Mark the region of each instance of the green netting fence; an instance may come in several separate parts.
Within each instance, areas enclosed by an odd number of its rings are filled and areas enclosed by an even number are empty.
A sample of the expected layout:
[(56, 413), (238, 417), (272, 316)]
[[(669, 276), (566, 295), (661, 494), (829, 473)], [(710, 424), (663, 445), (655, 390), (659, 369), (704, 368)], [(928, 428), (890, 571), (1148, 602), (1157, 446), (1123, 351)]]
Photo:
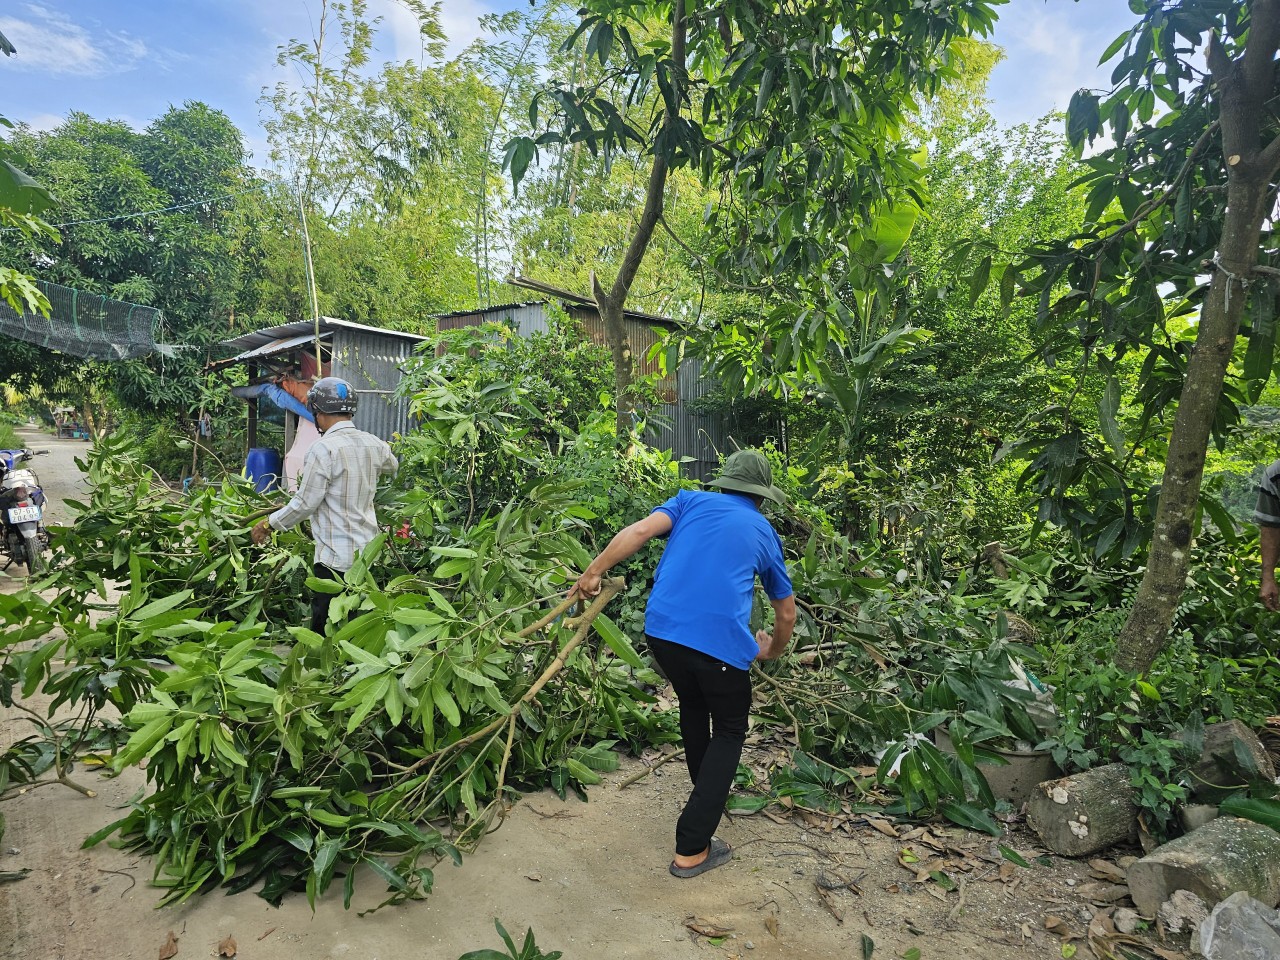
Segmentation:
[(52, 308), (49, 317), (27, 312), (18, 313), (0, 299), (0, 334), (82, 358), (105, 360), (120, 360), (144, 356), (155, 350), (154, 329), (163, 316), (156, 308), (129, 303), (38, 279), (36, 284), (49, 300)]

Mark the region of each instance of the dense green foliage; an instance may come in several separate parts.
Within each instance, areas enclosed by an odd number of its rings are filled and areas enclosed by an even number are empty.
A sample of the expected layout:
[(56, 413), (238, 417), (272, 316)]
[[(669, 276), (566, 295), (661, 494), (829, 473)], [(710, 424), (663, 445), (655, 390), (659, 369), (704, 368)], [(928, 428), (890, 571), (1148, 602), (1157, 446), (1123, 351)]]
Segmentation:
[[(2, 147), (54, 190), (61, 241), (29, 220), (3, 264), (165, 309), (171, 336), (201, 349), (107, 369), (6, 346), (0, 375), (56, 398), (123, 408), (120, 433), (97, 444), (88, 462), (91, 496), (61, 532), (44, 593), (0, 597), (0, 705), (43, 690), (77, 719), (37, 730), (0, 756), (0, 791), (67, 769), (77, 748), (115, 749), (118, 768), (146, 759), (150, 791), (103, 833), (151, 855), (170, 903), (218, 884), (315, 897), (365, 863), (394, 900), (430, 892), (434, 862), (476, 843), (521, 788), (583, 791), (626, 750), (675, 739), (673, 716), (652, 709), (658, 682), (642, 652), (643, 606), (661, 544), (652, 544), (616, 572), (626, 581), (610, 610), (533, 627), (595, 550), (688, 482), (669, 453), (617, 438), (617, 407), (655, 399), (563, 316), (548, 334), (523, 340), (496, 326), (439, 335), (406, 368), (402, 391), (421, 426), (398, 440), (401, 474), (378, 498), (385, 531), (339, 585), (309, 580), (309, 541), (295, 532), (253, 549), (246, 531), (267, 501), (218, 468), (240, 458), (224, 386), (196, 375), (214, 342), (251, 324), (311, 315), (301, 236), (310, 235), (321, 313), (431, 332), (431, 313), (502, 300), (501, 267), (686, 321), (661, 352), (669, 364), (696, 356), (717, 382), (699, 404), (727, 415), (735, 442), (764, 446), (790, 502), (770, 515), (785, 543), (801, 612), (792, 653), (753, 669), (760, 719), (795, 739), (791, 758), (732, 798), (734, 809), (885, 804), (900, 816), (935, 815), (997, 834), (996, 801), (979, 768), (1013, 746), (1048, 749), (1065, 771), (1125, 761), (1149, 832), (1172, 834), (1200, 728), (1219, 719), (1262, 722), (1280, 695), (1271, 616), (1255, 602), (1258, 546), (1247, 522), (1256, 468), (1276, 455), (1271, 286), (1211, 264), (1227, 235), (1225, 197), (1237, 178), (1210, 86), (1192, 76), (1175, 42), (1219, 26), (1213, 71), (1244, 70), (1253, 4), (1200, 0), (1148, 5), (1135, 32), (1117, 41), (1116, 90), (1077, 97), (1063, 137), (1052, 120), (1004, 131), (986, 114), (982, 92), (996, 52), (970, 39), (988, 29), (995, 4), (589, 2), (582, 16), (564, 2), (488, 19), (492, 34), (446, 63), (436, 9), (413, 2), (426, 49), (422, 63), (372, 65), (374, 31), (363, 1), (323, 3), (314, 43), (286, 43), (278, 61), (305, 79), (267, 93), (268, 136), (284, 182), (248, 170), (239, 131), (203, 103), (174, 108), (142, 132), (75, 113), (52, 132), (17, 129)], [(1161, 566), (1152, 548), (1175, 420), (1223, 282), (1248, 324), (1225, 339), (1226, 393), (1196, 400), (1216, 442), (1192, 504), (1177, 534), (1198, 556), (1145, 663), (1119, 638), (1136, 605), (1136, 570)], [(217, 482), (179, 493), (158, 479), (190, 470), (189, 421), (203, 406), (218, 424), (203, 470)], [(304, 588), (337, 590), (329, 635), (302, 630)], [(1106, 123), (1117, 144), (1085, 158), (1070, 151)], [(1253, 797), (1231, 801), (1264, 818), (1270, 793), (1243, 770)], [(519, 196), (498, 176), (502, 143)], [(100, 720), (108, 703), (123, 716), (119, 729)]]

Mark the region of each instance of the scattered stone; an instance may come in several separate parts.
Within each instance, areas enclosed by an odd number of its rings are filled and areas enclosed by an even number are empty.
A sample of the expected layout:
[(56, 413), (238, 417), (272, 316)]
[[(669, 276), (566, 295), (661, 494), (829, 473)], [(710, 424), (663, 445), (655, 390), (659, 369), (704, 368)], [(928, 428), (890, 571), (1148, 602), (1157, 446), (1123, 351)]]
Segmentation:
[(1274, 780), (1276, 772), (1269, 755), (1256, 734), (1238, 719), (1205, 726), (1204, 741), (1200, 758), (1188, 771), (1194, 794), (1213, 796), (1216, 788), (1229, 788), (1243, 785), (1245, 773), (1237, 756), (1243, 752), (1267, 780)]
[(1141, 916), (1133, 909), (1122, 907), (1116, 910), (1112, 918), (1117, 931), (1123, 934), (1132, 935), (1142, 922)]
[(1176, 934), (1194, 931), (1207, 919), (1209, 911), (1204, 901), (1191, 891), (1180, 889), (1173, 892), (1171, 896), (1159, 906), (1157, 915), (1169, 931)]
[(750, 950), (755, 950), (755, 945), (753, 941), (747, 940), (744, 944), (745, 949)]
[(1188, 833), (1203, 826), (1220, 815), (1218, 805), (1208, 804), (1187, 804), (1179, 810), (1179, 816), (1184, 832)]
[(1189, 890), (1211, 907), (1242, 889), (1269, 906), (1280, 902), (1280, 833), (1264, 825), (1234, 817), (1219, 817), (1197, 830), (1162, 846), (1130, 867), (1128, 873), (1130, 894), (1142, 915), (1151, 916), (1178, 890)]
[(1137, 812), (1127, 766), (1117, 762), (1057, 780), (1039, 784), (1033, 791), (1027, 807), (1027, 820), (1050, 851), (1063, 855), (1075, 857), (1091, 854), (1119, 842), (1136, 839), (1137, 833)]

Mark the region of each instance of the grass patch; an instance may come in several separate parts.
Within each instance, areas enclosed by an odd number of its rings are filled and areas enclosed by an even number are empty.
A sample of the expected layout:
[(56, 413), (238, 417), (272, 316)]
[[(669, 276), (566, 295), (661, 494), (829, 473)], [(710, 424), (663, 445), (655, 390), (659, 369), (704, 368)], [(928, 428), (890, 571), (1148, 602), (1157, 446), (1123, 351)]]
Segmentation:
[(0, 449), (11, 449), (22, 448), (24, 444), (16, 432), (13, 426), (7, 423), (0, 422)]

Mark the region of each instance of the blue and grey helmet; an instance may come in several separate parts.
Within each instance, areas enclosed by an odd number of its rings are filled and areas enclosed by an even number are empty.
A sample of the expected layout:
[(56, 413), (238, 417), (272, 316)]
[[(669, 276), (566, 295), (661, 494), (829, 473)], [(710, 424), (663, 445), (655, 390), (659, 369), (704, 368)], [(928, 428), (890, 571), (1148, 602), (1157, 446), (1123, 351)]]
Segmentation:
[(316, 382), (307, 393), (307, 407), (314, 414), (341, 415), (353, 415), (357, 409), (358, 399), (356, 392), (348, 382), (336, 377), (324, 377)]

